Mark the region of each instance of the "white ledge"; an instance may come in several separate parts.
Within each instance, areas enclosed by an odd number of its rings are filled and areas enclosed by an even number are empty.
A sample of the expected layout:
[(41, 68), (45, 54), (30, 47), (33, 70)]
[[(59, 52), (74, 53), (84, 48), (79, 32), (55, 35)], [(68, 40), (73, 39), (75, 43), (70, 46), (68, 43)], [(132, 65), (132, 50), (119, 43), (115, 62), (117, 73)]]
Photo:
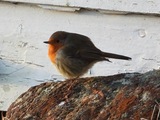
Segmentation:
[[(45, 5), (49, 5), (49, 7), (50, 8), (51, 8), (50, 6), (61, 6), (63, 8), (59, 9), (59, 7), (58, 8), (58, 10), (74, 11), (81, 8), (90, 9), (101, 10), (106, 11), (115, 11), (115, 13), (119, 12), (120, 13), (133, 13), (150, 14), (160, 14), (160, 1), (158, 0), (146, 0), (148, 1), (140, 0), (3, 0), (1, 1), (12, 2), (27, 3), (32, 4)], [(67, 8), (69, 7), (73, 7), (71, 9)], [(106, 12), (104, 13), (109, 13), (107, 12)], [(110, 12), (112, 13), (114, 12)]]

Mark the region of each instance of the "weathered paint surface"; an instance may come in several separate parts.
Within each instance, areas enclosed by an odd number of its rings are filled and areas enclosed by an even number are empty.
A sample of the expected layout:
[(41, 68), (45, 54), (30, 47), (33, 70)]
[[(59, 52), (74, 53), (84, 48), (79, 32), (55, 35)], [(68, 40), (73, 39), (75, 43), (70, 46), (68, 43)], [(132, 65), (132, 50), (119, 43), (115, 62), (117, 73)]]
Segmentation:
[(101, 75), (105, 76), (113, 74), (128, 72), (143, 72), (148, 71), (154, 69), (158, 69), (160, 65), (160, 33), (159, 35), (160, 27), (160, 18), (155, 16), (145, 15), (113, 15), (103, 14), (99, 12), (91, 11), (67, 12), (60, 12), (41, 8), (34, 5), (19, 4), (15, 4), (0, 2), (0, 63), (0, 110), (6, 110), (13, 101), (22, 93), (32, 86), (39, 84), (43, 82), (52, 80), (56, 79), (61, 80), (63, 79), (51, 63), (47, 55), (47, 45), (43, 44), (43, 41), (47, 41), (52, 33), (58, 30), (61, 30), (83, 34), (89, 36), (96, 45), (98, 47), (102, 50), (106, 51), (130, 56), (134, 60), (130, 61), (126, 61), (110, 60), (114, 62), (112, 63), (104, 62), (98, 63), (91, 69), (87, 76), (97, 76)]
[(1, 0), (3, 1), (16, 2), (25, 3), (34, 4), (47, 5), (52, 6), (52, 5), (56, 6), (75, 7), (100, 10), (104, 10), (112, 12), (114, 11), (118, 12), (135, 13), (152, 14), (160, 14), (160, 1), (158, 0), (145, 0), (147, 1), (141, 0), (93, 0), (95, 1), (91, 0)]

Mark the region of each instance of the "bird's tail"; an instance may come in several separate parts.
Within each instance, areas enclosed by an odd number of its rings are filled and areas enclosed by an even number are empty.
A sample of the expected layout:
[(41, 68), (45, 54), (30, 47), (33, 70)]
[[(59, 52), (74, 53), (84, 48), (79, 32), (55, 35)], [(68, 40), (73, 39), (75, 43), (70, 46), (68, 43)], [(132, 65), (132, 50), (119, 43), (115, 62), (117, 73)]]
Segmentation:
[(127, 60), (131, 60), (131, 58), (126, 56), (116, 54), (103, 52), (104, 53), (102, 53), (104, 57), (118, 59)]

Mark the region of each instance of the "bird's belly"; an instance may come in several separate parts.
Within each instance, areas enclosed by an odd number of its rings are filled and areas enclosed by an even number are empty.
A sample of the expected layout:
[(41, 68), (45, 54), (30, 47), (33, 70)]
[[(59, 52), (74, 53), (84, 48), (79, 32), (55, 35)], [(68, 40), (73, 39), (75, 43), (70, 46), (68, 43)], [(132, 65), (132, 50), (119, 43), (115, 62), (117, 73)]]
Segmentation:
[(92, 67), (94, 63), (90, 63), (90, 64), (85, 62), (78, 59), (70, 58), (65, 58), (63, 59), (56, 59), (56, 64), (55, 64), (57, 68), (61, 74), (68, 78), (75, 78), (81, 76), (87, 72), (89, 68), (90, 68)]

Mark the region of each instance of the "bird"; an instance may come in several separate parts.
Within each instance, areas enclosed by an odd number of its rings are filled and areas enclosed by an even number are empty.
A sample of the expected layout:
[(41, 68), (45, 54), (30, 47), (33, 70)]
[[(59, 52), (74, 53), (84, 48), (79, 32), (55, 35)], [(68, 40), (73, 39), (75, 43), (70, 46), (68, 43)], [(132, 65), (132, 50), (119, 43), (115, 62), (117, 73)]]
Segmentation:
[(131, 60), (131, 58), (123, 55), (120, 55), (112, 53), (104, 52), (97, 48), (94, 44), (89, 37), (86, 36), (81, 34), (68, 32), (64, 31), (55, 31), (50, 37), (48, 41), (44, 41), (44, 43), (48, 44), (48, 55), (51, 61), (56, 67), (62, 75), (66, 78), (75, 79), (73, 78), (78, 78), (82, 76), (96, 63), (101, 61), (105, 61), (112, 62), (108, 59), (110, 58), (115, 59), (127, 60)]

